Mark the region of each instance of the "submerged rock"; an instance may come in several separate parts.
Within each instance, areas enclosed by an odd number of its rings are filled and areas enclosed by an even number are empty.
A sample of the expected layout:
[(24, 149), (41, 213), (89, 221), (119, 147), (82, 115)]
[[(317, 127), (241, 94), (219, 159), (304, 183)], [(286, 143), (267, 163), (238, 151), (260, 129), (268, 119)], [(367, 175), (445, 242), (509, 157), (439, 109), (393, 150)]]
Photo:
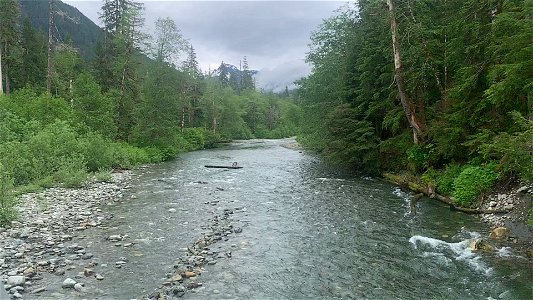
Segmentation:
[(508, 228), (504, 227), (496, 227), (498, 228), (494, 228), (489, 235), (490, 238), (499, 240), (502, 239), (506, 238), (510, 234), (510, 230)]

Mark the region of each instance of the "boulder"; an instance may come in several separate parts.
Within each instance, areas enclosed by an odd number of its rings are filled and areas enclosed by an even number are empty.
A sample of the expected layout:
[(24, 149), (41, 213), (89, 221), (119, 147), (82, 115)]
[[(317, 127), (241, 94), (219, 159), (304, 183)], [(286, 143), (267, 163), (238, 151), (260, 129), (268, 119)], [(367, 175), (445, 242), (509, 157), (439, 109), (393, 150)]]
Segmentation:
[(476, 240), (472, 240), (468, 247), (470, 250), (476, 252), (474, 251), (490, 252), (494, 250), (494, 247), (482, 239), (474, 239)]
[(498, 228), (494, 228), (489, 235), (489, 237), (493, 239), (500, 240), (505, 238), (510, 235), (510, 231), (508, 228), (504, 227), (496, 227)]
[(25, 281), (25, 277), (23, 276), (9, 276), (7, 280), (7, 285), (14, 286), (20, 286), (24, 285)]

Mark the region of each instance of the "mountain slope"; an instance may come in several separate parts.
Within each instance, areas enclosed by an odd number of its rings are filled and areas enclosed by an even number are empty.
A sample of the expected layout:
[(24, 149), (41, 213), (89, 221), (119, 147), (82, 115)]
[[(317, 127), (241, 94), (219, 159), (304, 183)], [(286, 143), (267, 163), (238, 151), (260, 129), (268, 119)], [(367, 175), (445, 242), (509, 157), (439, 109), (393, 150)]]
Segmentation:
[[(54, 0), (53, 3), (55, 12), (54, 17), (54, 26), (53, 30), (54, 36), (54, 40), (61, 43), (65, 43), (71, 39), (74, 46), (86, 60), (91, 60), (94, 56), (94, 50), (97, 42), (103, 33), (100, 27), (94, 23), (77, 9), (58, 0)], [(20, 1), (21, 7), (21, 16), (22, 20), (29, 19), (34, 27), (46, 35), (48, 34), (48, 21), (49, 3), (45, 0), (24, 0)]]

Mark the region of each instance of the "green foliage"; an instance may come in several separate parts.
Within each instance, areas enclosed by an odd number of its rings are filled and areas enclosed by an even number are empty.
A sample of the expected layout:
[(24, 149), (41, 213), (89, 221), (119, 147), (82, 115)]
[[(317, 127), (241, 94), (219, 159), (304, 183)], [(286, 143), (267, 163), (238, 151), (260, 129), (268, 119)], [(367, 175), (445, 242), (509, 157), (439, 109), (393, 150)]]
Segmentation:
[(408, 161), (408, 168), (414, 173), (418, 173), (424, 168), (428, 166), (429, 152), (427, 148), (416, 144), (411, 146), (406, 152)]
[(453, 185), (454, 190), (453, 192), (454, 202), (462, 206), (468, 207), (473, 205), (480, 195), (490, 189), (499, 178), (499, 174), (495, 170), (495, 164), (484, 166), (468, 166), (464, 168), (457, 178), (455, 178)]
[(101, 134), (107, 137), (112, 138), (116, 136), (117, 129), (114, 122), (115, 108), (114, 100), (111, 96), (102, 94), (99, 86), (91, 75), (87, 73), (81, 73), (74, 83), (72, 99), (72, 104), (76, 118), (76, 119), (85, 124), (93, 131)]
[(4, 108), (28, 121), (37, 121), (43, 125), (50, 124), (58, 120), (70, 120), (72, 117), (72, 109), (64, 99), (51, 96), (44, 93), (38, 93), (36, 89), (28, 87), (17, 90), (11, 97), (6, 97), (2, 105)]
[(111, 171), (103, 169), (93, 173), (93, 177), (96, 182), (111, 182), (112, 178), (112, 176)]
[(3, 226), (9, 223), (16, 218), (17, 214), (15, 207), (15, 201), (14, 197), (12, 193), (13, 187), (13, 180), (9, 174), (0, 162), (0, 226)]
[(129, 144), (122, 142), (117, 142), (112, 144), (113, 158), (113, 166), (122, 168), (129, 169), (135, 166), (143, 164), (159, 162), (162, 160), (161, 152), (157, 151), (149, 150), (146, 149), (154, 149), (150, 148), (145, 149), (133, 146)]
[(356, 120), (357, 111), (348, 105), (341, 105), (328, 116), (327, 123), (330, 137), (323, 153), (335, 162), (357, 168), (369, 168), (369, 172), (376, 168), (377, 164), (376, 150), (378, 145), (374, 129), (370, 122)]
[(93, 132), (89, 132), (89, 133), (79, 138), (79, 141), (84, 159), (86, 163), (87, 170), (90, 172), (95, 172), (101, 170), (108, 170), (112, 168), (116, 162), (115, 159), (113, 146), (111, 142), (100, 135)]
[(83, 185), (87, 179), (87, 174), (86, 163), (82, 156), (73, 156), (69, 157), (64, 157), (60, 162), (56, 172), (53, 175), (54, 181), (62, 183), (63, 186), (71, 188), (72, 187), (79, 187)]
[(502, 132), (486, 143), (480, 146), (480, 151), (485, 159), (494, 159), (499, 160), (499, 170), (506, 174), (517, 174), (524, 179), (533, 182), (533, 121), (527, 120), (521, 116), (518, 112), (513, 112), (511, 116), (518, 130), (513, 133)]
[(463, 169), (462, 165), (456, 164), (450, 164), (441, 172), (437, 174), (436, 181), (436, 189), (438, 193), (445, 195), (452, 195), (454, 188), (454, 182), (456, 178), (460, 175)]

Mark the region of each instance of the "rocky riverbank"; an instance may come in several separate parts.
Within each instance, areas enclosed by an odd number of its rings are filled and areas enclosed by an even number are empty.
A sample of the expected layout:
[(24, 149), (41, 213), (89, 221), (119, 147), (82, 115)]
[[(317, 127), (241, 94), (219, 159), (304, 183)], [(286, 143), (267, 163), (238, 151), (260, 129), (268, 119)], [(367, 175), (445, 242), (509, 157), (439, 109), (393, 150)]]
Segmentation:
[[(6, 290), (1, 292), (7, 292), (12, 299), (29, 298), (41, 298), (40, 294), (45, 292), (50, 288), (42, 283), (42, 279), (50, 274), (64, 278), (62, 287), (65, 293), (74, 292), (82, 294), (86, 291), (86, 282), (104, 280), (105, 276), (94, 271), (94, 267), (98, 264), (94, 259), (92, 254), (85, 249), (81, 232), (92, 227), (105, 227), (105, 220), (114, 216), (102, 213), (100, 205), (120, 201), (123, 197), (124, 192), (128, 189), (131, 176), (129, 171), (113, 173), (110, 182), (92, 182), (80, 189), (51, 188), (38, 193), (24, 194), (18, 198), (19, 219), (6, 228), (0, 228), (0, 281)], [(76, 270), (78, 274), (72, 279), (65, 274), (73, 274)], [(64, 298), (69, 296), (61, 294), (55, 296)]]
[(494, 228), (491, 233), (492, 238), (513, 246), (520, 252), (532, 259), (533, 259), (533, 228), (528, 226), (529, 214), (529, 210), (532, 206), (533, 198), (533, 186), (522, 184), (514, 188), (494, 192), (486, 197), (480, 208), (490, 210), (502, 210), (507, 212), (502, 214), (482, 214), (480, 218)]

